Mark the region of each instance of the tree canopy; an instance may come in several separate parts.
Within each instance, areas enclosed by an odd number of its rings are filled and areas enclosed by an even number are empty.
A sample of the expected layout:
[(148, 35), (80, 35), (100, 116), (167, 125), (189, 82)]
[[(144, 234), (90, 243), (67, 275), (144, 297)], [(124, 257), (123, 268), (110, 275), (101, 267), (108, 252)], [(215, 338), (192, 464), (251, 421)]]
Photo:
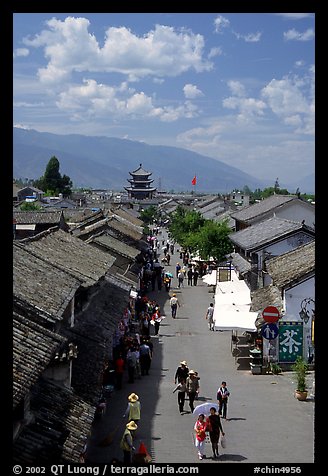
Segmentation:
[(219, 262), (225, 260), (225, 256), (233, 249), (231, 242), (227, 236), (232, 232), (226, 221), (218, 222), (211, 220), (204, 219), (198, 211), (186, 211), (181, 205), (171, 217), (171, 222), (169, 230), (174, 239), (183, 247), (194, 253), (198, 253), (202, 259), (207, 260), (212, 257)]
[(46, 170), (43, 176), (38, 179), (34, 181), (34, 186), (44, 191), (48, 194), (57, 194), (62, 193), (66, 197), (71, 194), (72, 180), (65, 174), (62, 176), (59, 171), (60, 167), (60, 164), (57, 158), (54, 155), (49, 161), (47, 165)]

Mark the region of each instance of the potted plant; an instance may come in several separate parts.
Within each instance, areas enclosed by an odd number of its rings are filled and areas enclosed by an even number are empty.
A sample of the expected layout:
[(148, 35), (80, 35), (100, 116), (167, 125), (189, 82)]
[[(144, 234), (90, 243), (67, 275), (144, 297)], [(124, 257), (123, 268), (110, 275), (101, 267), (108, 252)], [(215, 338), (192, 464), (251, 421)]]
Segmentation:
[(307, 393), (306, 382), (306, 374), (308, 369), (308, 365), (302, 356), (298, 356), (293, 366), (293, 370), (295, 371), (297, 383), (297, 387), (295, 391), (295, 396), (298, 400), (302, 400), (302, 401), (306, 400), (308, 392)]

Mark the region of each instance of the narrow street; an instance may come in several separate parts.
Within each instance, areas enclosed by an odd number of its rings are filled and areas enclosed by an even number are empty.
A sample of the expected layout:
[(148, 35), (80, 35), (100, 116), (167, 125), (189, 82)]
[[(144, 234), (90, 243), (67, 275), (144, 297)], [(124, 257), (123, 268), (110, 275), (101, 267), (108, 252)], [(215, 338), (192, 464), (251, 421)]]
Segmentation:
[[(180, 261), (176, 248), (170, 266), (164, 267), (173, 274), (173, 286), (169, 294), (164, 289), (148, 293), (149, 298), (157, 300), (166, 318), (162, 321), (158, 337), (153, 337), (154, 355), (149, 375), (136, 380), (134, 384), (127, 383), (127, 374), (124, 375), (122, 390), (115, 391), (108, 401), (107, 411), (101, 421), (95, 422), (87, 456), (87, 463), (109, 463), (113, 457), (123, 461), (123, 454), (119, 445), (127, 420), (123, 418), (130, 393), (135, 392), (139, 397), (141, 404), (141, 419), (136, 435), (135, 445), (136, 450), (143, 441), (154, 463), (248, 463), (312, 463), (314, 459), (314, 400), (301, 402), (294, 398), (294, 385), (291, 371), (278, 375), (252, 375), (249, 370), (238, 370), (230, 349), (231, 331), (210, 332), (205, 319), (206, 309), (213, 300), (213, 288), (208, 286), (199, 278), (197, 286), (188, 286), (185, 278), (184, 287), (178, 290), (175, 275), (175, 264)], [(227, 448), (219, 448), (220, 458), (213, 461), (210, 443), (205, 446), (207, 458), (199, 462), (192, 438), (195, 417), (189, 413), (180, 415), (177, 402), (177, 393), (173, 393), (175, 371), (181, 360), (186, 360), (189, 368), (198, 371), (200, 379), (200, 393), (196, 405), (206, 402), (216, 403), (216, 391), (224, 379), (231, 394), (228, 406), (228, 421), (222, 421), (227, 440)], [(178, 310), (176, 320), (172, 319), (170, 314), (169, 297), (176, 291), (181, 306)], [(102, 447), (98, 444), (110, 434), (110, 443)], [(189, 410), (187, 399), (184, 410)]]

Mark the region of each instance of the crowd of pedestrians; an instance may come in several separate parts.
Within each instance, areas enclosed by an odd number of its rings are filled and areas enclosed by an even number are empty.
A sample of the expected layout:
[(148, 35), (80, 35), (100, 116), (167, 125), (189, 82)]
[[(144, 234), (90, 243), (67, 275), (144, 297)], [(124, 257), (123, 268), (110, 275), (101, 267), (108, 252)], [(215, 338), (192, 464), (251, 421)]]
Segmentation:
[[(140, 288), (136, 298), (130, 301), (114, 334), (113, 349), (113, 371), (115, 377), (114, 386), (119, 391), (127, 384), (133, 384), (136, 379), (142, 379), (150, 374), (154, 348), (152, 338), (159, 335), (161, 322), (165, 317), (162, 313), (158, 300), (149, 298), (149, 292), (169, 290), (171, 282), (167, 288), (167, 277), (174, 277), (166, 270), (164, 265), (169, 265), (174, 252), (175, 244), (173, 240), (162, 240), (158, 238), (159, 232), (157, 228), (154, 236), (149, 238), (149, 249), (144, 259), (144, 263), (140, 281)], [(226, 383), (222, 382), (217, 391), (217, 398), (219, 406), (219, 414), (216, 414), (217, 409), (212, 407), (209, 415), (200, 414), (194, 424), (195, 442), (199, 459), (203, 459), (206, 433), (209, 433), (214, 457), (218, 457), (218, 445), (220, 433), (224, 435), (220, 419), (221, 413), (225, 419), (227, 414), (227, 402), (230, 394), (226, 387)], [(128, 397), (128, 403), (123, 417), (128, 419), (121, 436), (120, 447), (123, 452), (123, 464), (130, 464), (135, 461), (134, 456), (141, 457), (143, 462), (152, 460), (143, 448), (136, 453), (134, 442), (136, 438), (136, 433), (141, 417), (141, 405), (138, 394), (132, 392)], [(193, 414), (200, 390), (200, 378), (197, 371), (190, 369), (186, 361), (182, 360), (175, 372), (173, 393), (177, 392), (178, 409), (181, 415), (188, 413)], [(199, 276), (203, 276), (207, 271), (207, 266), (202, 264), (198, 265), (192, 261), (188, 251), (178, 250), (181, 262), (175, 264), (175, 276), (177, 280), (177, 288), (184, 287), (185, 280), (188, 286), (197, 286)], [(181, 305), (174, 291), (169, 298), (172, 319), (177, 319), (177, 310)], [(211, 302), (205, 316), (208, 321), (209, 329), (214, 330), (213, 314), (214, 308)], [(108, 362), (104, 374), (104, 386), (108, 381), (105, 376), (110, 367)], [(184, 409), (186, 401), (188, 401), (189, 410)], [(162, 253), (164, 257), (160, 259)]]

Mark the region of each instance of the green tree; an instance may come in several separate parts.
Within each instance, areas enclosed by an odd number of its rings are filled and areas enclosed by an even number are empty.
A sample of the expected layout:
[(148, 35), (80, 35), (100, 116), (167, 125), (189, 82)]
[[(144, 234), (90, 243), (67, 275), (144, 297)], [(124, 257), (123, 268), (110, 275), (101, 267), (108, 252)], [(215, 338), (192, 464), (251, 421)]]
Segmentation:
[(205, 224), (205, 220), (199, 212), (193, 210), (191, 211), (186, 211), (182, 206), (178, 206), (176, 212), (171, 215), (170, 233), (179, 244), (184, 247), (188, 247), (188, 237), (190, 234), (194, 234), (198, 232), (200, 228)]
[(25, 202), (20, 205), (20, 210), (25, 211), (36, 211), (41, 210), (41, 207), (39, 205), (35, 204), (32, 202)]
[(211, 257), (213, 257), (215, 261), (219, 262), (225, 260), (225, 256), (233, 250), (232, 244), (228, 236), (231, 232), (231, 230), (228, 224), (227, 220), (220, 222), (216, 222), (212, 220), (206, 220), (204, 224), (197, 233), (189, 233), (186, 240), (188, 246), (191, 251), (198, 253), (202, 259), (207, 260)]
[(62, 193), (65, 196), (69, 196), (71, 193), (72, 182), (70, 178), (66, 175), (61, 176), (60, 171), (59, 173), (60, 164), (57, 158), (54, 155), (49, 161), (47, 165), (46, 170), (44, 175), (34, 182), (34, 186), (42, 190), (47, 190), (52, 191), (56, 194)]
[(140, 218), (144, 223), (146, 225), (153, 223), (154, 219), (157, 218), (157, 211), (155, 207), (156, 206), (150, 206), (150, 207), (140, 212)]

